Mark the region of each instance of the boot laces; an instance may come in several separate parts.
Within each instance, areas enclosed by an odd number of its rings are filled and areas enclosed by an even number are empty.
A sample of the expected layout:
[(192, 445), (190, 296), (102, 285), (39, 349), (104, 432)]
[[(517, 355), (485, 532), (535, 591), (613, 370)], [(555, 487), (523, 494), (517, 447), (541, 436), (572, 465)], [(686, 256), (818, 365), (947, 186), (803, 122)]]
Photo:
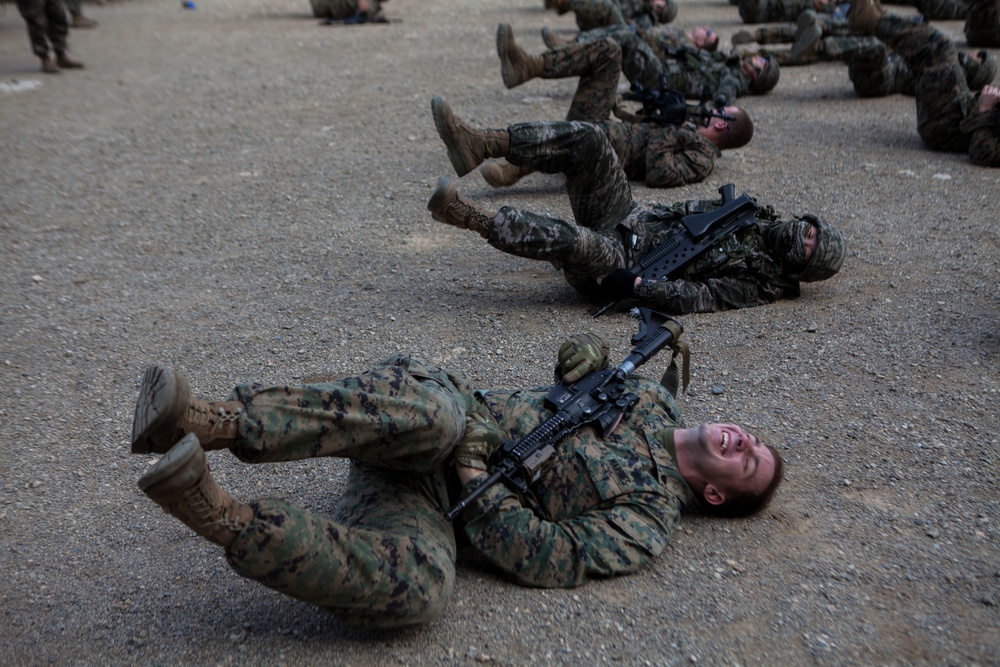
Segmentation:
[(227, 503), (224, 496), (218, 497), (214, 503), (206, 491), (203, 480), (189, 491), (185, 499), (192, 514), (204, 527), (219, 527), (239, 531), (246, 525), (232, 513), (231, 501)]
[(225, 430), (230, 426), (238, 423), (242, 410), (231, 410), (223, 406), (225, 404), (212, 403), (204, 401), (191, 401), (188, 418), (191, 424), (203, 427), (207, 433)]

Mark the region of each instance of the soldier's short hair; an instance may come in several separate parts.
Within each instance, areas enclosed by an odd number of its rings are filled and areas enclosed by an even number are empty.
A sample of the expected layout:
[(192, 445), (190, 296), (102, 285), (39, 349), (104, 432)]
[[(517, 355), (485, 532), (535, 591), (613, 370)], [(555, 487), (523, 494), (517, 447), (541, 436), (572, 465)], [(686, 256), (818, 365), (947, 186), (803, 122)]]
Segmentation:
[(769, 445), (765, 445), (773, 455), (775, 466), (773, 478), (765, 489), (760, 493), (744, 492), (737, 495), (728, 495), (725, 501), (719, 505), (703, 504), (705, 513), (717, 516), (734, 518), (750, 516), (766, 508), (771, 502), (784, 477), (784, 461), (778, 450)]
[(720, 137), (717, 145), (720, 150), (735, 149), (743, 146), (751, 141), (754, 131), (754, 126), (752, 120), (745, 110), (737, 107), (735, 112), (730, 113), (733, 120), (729, 122), (729, 129), (724, 135)]

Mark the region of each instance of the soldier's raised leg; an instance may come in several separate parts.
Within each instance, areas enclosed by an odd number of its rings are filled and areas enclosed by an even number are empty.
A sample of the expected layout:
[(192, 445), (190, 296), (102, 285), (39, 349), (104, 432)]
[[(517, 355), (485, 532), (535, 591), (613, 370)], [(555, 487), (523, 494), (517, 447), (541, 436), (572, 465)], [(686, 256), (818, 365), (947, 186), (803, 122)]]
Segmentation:
[(293, 385), (268, 385), (254, 384), (237, 386), (226, 402), (212, 402), (193, 397), (185, 379), (174, 370), (160, 365), (146, 369), (136, 406), (132, 437), (132, 452), (164, 452), (185, 434), (194, 433), (204, 449), (228, 449), (243, 461), (256, 463), (294, 460), (324, 456), (350, 457), (376, 468), (422, 472), (434, 470), (446, 459), (464, 431), (465, 413), (472, 403), (472, 392), (461, 379), (439, 368), (400, 354), (357, 376), (313, 384)]
[(444, 609), (454, 586), (455, 539), (452, 527), (442, 514), (448, 503), (446, 485), (439, 475), (407, 475), (394, 479), (381, 472), (352, 463), (347, 490), (329, 520), (280, 500), (264, 500), (247, 504), (236, 501), (215, 482), (196, 436), (189, 433), (139, 479), (138, 485), (148, 497), (201, 536), (224, 548), (227, 560), (237, 573), (297, 599), (322, 607), (347, 622), (370, 627), (395, 627), (430, 621)]

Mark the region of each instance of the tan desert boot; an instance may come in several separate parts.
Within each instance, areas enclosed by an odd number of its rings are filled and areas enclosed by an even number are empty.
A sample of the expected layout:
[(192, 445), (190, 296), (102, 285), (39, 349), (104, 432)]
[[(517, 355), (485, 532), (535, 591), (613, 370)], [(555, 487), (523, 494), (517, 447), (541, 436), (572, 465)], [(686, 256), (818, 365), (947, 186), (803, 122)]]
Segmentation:
[(220, 488), (211, 476), (205, 454), (195, 434), (188, 434), (175, 445), (138, 480), (138, 487), (167, 513), (173, 515), (199, 535), (223, 547), (228, 547), (254, 518), (251, 506), (236, 501), (226, 492)]
[(205, 449), (225, 449), (236, 445), (239, 428), (239, 419), (246, 407), (237, 401), (223, 402), (212, 402), (192, 397), (187, 379), (169, 368), (162, 366), (151, 366), (145, 371), (135, 409), (131, 442), (131, 453), (165, 453), (188, 432), (195, 434)]
[(514, 165), (504, 160), (494, 160), (483, 164), (480, 168), (480, 172), (485, 181), (492, 187), (507, 187), (516, 183), (524, 177), (532, 173), (531, 169)]
[(847, 13), (848, 22), (849, 28), (853, 33), (865, 35), (874, 35), (875, 31), (875, 26), (884, 11), (880, 4), (875, 0), (853, 0)]
[(432, 102), (432, 113), (439, 136), (446, 145), (450, 161), (459, 177), (466, 175), (477, 167), (486, 159), (492, 157), (505, 157), (509, 151), (509, 133), (506, 129), (502, 130), (487, 129), (481, 130), (472, 128), (455, 116), (447, 103), (441, 97), (433, 97)]
[(92, 28), (97, 26), (98, 22), (83, 15), (82, 12), (71, 12), (72, 20), (70, 26), (73, 28)]
[(497, 36), (497, 48), (501, 63), (502, 78), (506, 88), (512, 88), (539, 76), (543, 73), (544, 63), (542, 56), (529, 55), (515, 43), (511, 26), (505, 22), (498, 25)]
[(84, 64), (81, 62), (71, 58), (65, 51), (56, 51), (56, 63), (60, 69), (73, 69), (84, 68)]
[(484, 238), (488, 238), (492, 219), (489, 215), (462, 199), (458, 194), (457, 189), (452, 180), (447, 177), (441, 177), (438, 182), (437, 187), (429, 201), (427, 207), (435, 220), (463, 229), (469, 229), (477, 232)]
[(41, 71), (45, 73), (54, 74), (60, 73), (59, 68), (54, 60), (48, 57), (39, 59), (41, 60)]

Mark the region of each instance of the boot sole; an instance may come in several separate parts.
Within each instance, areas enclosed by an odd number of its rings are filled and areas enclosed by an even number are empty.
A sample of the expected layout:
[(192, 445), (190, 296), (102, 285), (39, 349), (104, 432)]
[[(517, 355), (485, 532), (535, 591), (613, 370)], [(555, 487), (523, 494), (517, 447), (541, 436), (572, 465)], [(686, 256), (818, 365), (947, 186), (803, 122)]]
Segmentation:
[(443, 217), (439, 217), (436, 211), (444, 206), (443, 200), (445, 199), (448, 193), (450, 182), (449, 177), (441, 177), (438, 181), (436, 188), (429, 201), (427, 207), (432, 214), (432, 218), (437, 221), (447, 223)]
[(190, 391), (187, 381), (169, 368), (161, 366), (151, 366), (145, 371), (135, 409), (131, 441), (131, 451), (136, 454), (165, 453), (171, 445), (159, 446), (151, 439), (159, 431), (180, 421), (190, 401)]
[(460, 149), (454, 142), (448, 127), (446, 117), (449, 113), (449, 109), (443, 99), (435, 96), (432, 100), (432, 114), (438, 134), (446, 147), (449, 159), (457, 175), (461, 177), (467, 174), (471, 171), (466, 165), (462, 158)]
[(181, 490), (194, 484), (204, 471), (204, 463), (199, 464), (194, 461), (199, 456), (204, 457), (198, 438), (193, 434), (187, 434), (175, 445), (136, 482), (140, 489), (148, 495), (150, 488), (169, 480), (172, 493)]
[(811, 49), (822, 37), (822, 29), (815, 25), (805, 29), (792, 46), (789, 53), (793, 58), (797, 59), (801, 57)]
[(503, 82), (506, 88), (510, 89), (520, 84), (516, 79), (516, 75), (508, 57), (507, 48), (508, 37), (512, 28), (507, 24), (499, 24), (497, 32), (497, 49), (501, 62), (501, 72)]

